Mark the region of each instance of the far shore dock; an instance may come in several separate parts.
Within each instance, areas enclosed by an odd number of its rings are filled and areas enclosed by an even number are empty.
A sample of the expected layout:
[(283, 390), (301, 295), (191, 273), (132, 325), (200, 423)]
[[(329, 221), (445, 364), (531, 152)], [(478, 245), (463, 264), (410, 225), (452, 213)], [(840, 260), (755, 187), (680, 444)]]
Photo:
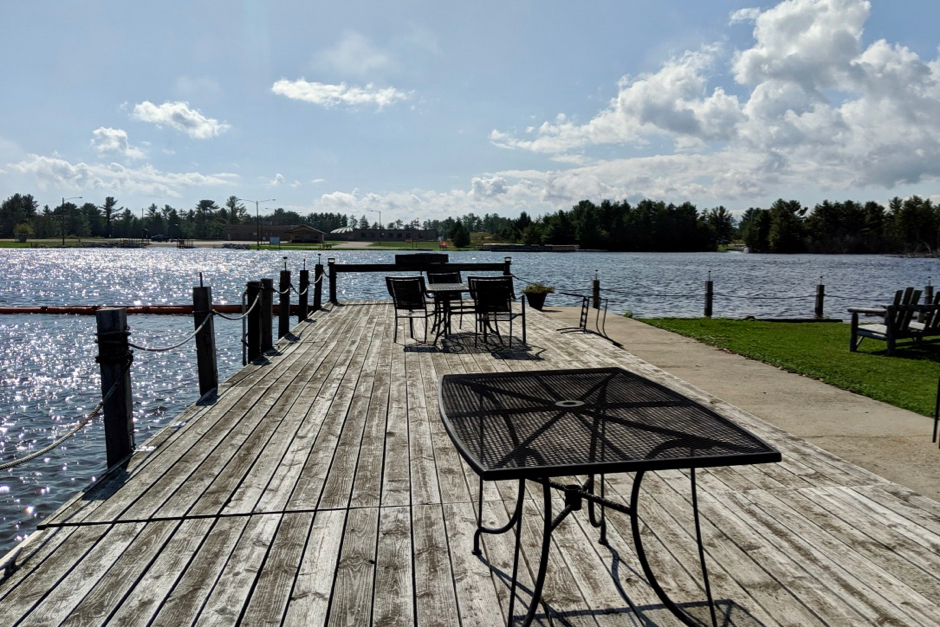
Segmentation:
[[(277, 625), (505, 625), (508, 621), (512, 534), (484, 537), (482, 556), (472, 554), (478, 479), (459, 455), (443, 427), (438, 406), (438, 385), (443, 374), (620, 366), (637, 372), (715, 409), (782, 451), (782, 463), (698, 470), (699, 498), (711, 585), (721, 625), (940, 625), (940, 504), (848, 462), (684, 382), (597, 335), (562, 328), (563, 322), (529, 309), (526, 344), (517, 328), (511, 349), (492, 336), (475, 342), (472, 317), (454, 318), (455, 334), (432, 346), (411, 338), (403, 322), (393, 343), (394, 315), (389, 301), (358, 301), (328, 306), (301, 323), (265, 357), (250, 364), (223, 383), (215, 401), (193, 405), (117, 467), (50, 516), (8, 562), (0, 584), (0, 625), (32, 624)], [(584, 511), (561, 523), (553, 536), (547, 579), (536, 625), (675, 625), (639, 568), (627, 519), (609, 512), (608, 546), (601, 545)], [(641, 503), (646, 551), (669, 595), (690, 613), (707, 621), (685, 472), (667, 471), (648, 474)], [(533, 489), (526, 504), (521, 584), (514, 610), (517, 619), (527, 612), (537, 560), (541, 499)], [(514, 503), (514, 484), (486, 484), (483, 518), (494, 526), (506, 522)], [(607, 476), (609, 499), (629, 500), (629, 481), (622, 476)]]

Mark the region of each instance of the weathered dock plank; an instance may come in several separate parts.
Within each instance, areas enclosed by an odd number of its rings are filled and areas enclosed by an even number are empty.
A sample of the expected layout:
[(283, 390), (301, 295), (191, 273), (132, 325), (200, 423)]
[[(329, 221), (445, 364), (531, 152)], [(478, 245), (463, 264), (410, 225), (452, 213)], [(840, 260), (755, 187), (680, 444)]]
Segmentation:
[[(720, 623), (731, 625), (888, 624), (940, 624), (940, 505), (822, 451), (639, 360), (595, 335), (559, 332), (551, 319), (529, 311), (526, 345), (517, 326), (511, 349), (497, 337), (474, 338), (472, 317), (466, 315), (442, 347), (420, 344), (404, 332), (392, 343), (394, 319), (389, 303), (367, 302), (330, 307), (300, 325), (269, 354), (223, 383), (216, 401), (188, 409), (128, 460), (51, 516), (18, 556), (17, 569), (0, 582), (0, 624), (45, 624), (494, 625), (507, 623), (513, 535), (484, 536), (481, 557), (471, 553), (478, 512), (479, 479), (462, 461), (441, 424), (436, 394), (443, 374), (622, 365), (719, 410), (782, 450), (782, 464), (697, 470), (706, 553)], [(539, 624), (606, 625), (676, 624), (649, 586), (638, 562), (627, 517), (608, 511), (608, 545), (601, 545), (584, 511), (564, 521), (553, 535), (546, 589), (536, 615)], [(646, 475), (640, 500), (641, 530), (649, 557), (668, 592), (697, 618), (708, 618), (691, 516), (689, 472), (670, 471)], [(542, 520), (541, 486), (528, 484), (515, 619), (527, 612), (536, 571)], [(512, 513), (517, 483), (485, 484), (482, 517), (487, 524), (502, 525)], [(630, 495), (630, 476), (607, 477), (607, 497), (626, 505)], [(551, 505), (557, 512), (564, 504), (556, 494)]]

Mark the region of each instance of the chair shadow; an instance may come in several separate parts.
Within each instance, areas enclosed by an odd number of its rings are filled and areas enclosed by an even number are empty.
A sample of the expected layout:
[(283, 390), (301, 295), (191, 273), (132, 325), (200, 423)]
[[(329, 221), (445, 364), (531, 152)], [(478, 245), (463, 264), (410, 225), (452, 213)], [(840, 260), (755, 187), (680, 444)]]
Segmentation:
[(441, 339), (439, 343), (441, 351), (452, 353), (481, 354), (490, 354), (497, 359), (540, 360), (545, 348), (523, 343), (521, 337), (497, 336), (489, 334), (484, 338), (481, 334), (470, 332), (460, 332), (451, 334)]

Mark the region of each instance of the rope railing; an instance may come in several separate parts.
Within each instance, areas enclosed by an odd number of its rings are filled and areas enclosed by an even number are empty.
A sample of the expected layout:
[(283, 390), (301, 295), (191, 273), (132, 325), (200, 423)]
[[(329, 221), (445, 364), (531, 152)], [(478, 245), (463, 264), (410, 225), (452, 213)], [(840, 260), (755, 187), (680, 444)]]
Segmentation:
[(748, 295), (735, 295), (731, 294), (715, 293), (714, 297), (732, 298), (752, 300), (789, 300), (811, 298), (815, 298), (815, 294), (810, 295), (790, 296), (781, 296), (777, 297)]
[[(238, 316), (228, 316), (218, 311), (213, 309), (212, 312), (214, 315), (230, 321), (240, 321), (244, 319), (251, 313), (255, 306), (257, 306), (260, 301), (260, 293), (255, 299), (251, 306), (246, 309), (244, 313)], [(243, 292), (243, 299), (245, 295)]]
[[(73, 428), (50, 444), (34, 452), (19, 458), (2, 463), (0, 463), (0, 471), (6, 470), (16, 467), (39, 457), (53, 450), (72, 437), (91, 422), (95, 418), (99, 415), (105, 404), (123, 381), (123, 376), (115, 382), (97, 405), (80, 419)], [(125, 375), (130, 367), (130, 361), (125, 367)]]
[(165, 352), (179, 348), (197, 336), (208, 323), (212, 316), (208, 316), (196, 330), (181, 341), (173, 345), (165, 347), (147, 347), (128, 342), (128, 345), (132, 348), (138, 349), (147, 352)]

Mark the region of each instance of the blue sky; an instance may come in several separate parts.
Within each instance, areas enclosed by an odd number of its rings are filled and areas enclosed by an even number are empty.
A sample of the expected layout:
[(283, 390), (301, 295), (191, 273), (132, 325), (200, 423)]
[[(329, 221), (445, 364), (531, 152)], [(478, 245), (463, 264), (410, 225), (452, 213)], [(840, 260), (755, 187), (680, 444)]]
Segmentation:
[(0, 4), (6, 62), (0, 70), (0, 198), (24, 192), (51, 206), (72, 195), (100, 205), (108, 195), (134, 212), (153, 203), (187, 209), (206, 197), (221, 204), (231, 195), (253, 200), (274, 199), (261, 207), (362, 215), (380, 211), (384, 222), (486, 213), (539, 215), (570, 207), (583, 199), (691, 201), (701, 208), (723, 205), (737, 213), (784, 196), (811, 205), (826, 198), (880, 201), (915, 194), (940, 200), (940, 4), (934, 0), (789, 0), (781, 2), (714, 0), (559, 2), (369, 2), (349, 0), (342, 3), (170, 0), (151, 4), (88, 0), (80, 2), (7, 2)]

